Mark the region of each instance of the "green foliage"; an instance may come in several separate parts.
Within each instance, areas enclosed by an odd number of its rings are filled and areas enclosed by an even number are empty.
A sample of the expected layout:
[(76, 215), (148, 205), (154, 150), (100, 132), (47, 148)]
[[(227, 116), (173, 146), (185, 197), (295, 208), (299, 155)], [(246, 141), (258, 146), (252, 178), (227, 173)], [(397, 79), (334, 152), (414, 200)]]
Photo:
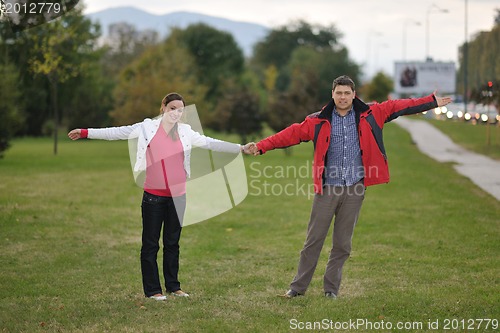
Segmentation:
[(12, 65), (7, 63), (5, 64), (0, 63), (0, 143), (0, 158), (3, 157), (4, 151), (8, 149), (10, 145), (10, 141), (13, 136), (20, 127), (24, 119), (21, 113), (20, 102), (21, 93), (18, 84), (19, 81), (17, 69)]
[[(169, 92), (179, 92), (185, 99), (187, 104), (197, 104), (198, 111), (203, 110), (203, 98), (207, 89), (199, 81), (195, 70), (196, 64), (189, 52), (179, 43), (177, 33), (174, 33), (162, 44), (148, 48), (143, 54), (124, 69), (121, 74), (114, 93), (115, 108), (110, 114), (115, 124), (122, 125), (135, 123), (147, 117), (154, 117), (159, 114), (162, 99)], [(204, 115), (201, 111), (199, 118), (203, 119)]]
[[(276, 132), (281, 130), (295, 123), (303, 121), (306, 116), (314, 111), (309, 106), (310, 99), (300, 90), (296, 91), (292, 91), (284, 93), (276, 93), (269, 101), (269, 110), (266, 117), (267, 123), (272, 130)], [(290, 147), (285, 149), (285, 155), (291, 155), (293, 147)]]
[[(114, 102), (112, 92), (115, 84), (113, 78), (103, 75), (102, 67), (99, 63), (98, 58), (94, 61), (90, 61), (86, 67), (86, 70), (66, 84), (59, 88), (60, 92), (59, 96), (61, 112), (65, 117), (65, 124), (68, 129), (79, 128), (98, 127), (107, 126), (111, 124), (109, 113), (114, 107)], [(73, 90), (78, 87), (77, 91)]]
[(278, 131), (295, 122), (302, 121), (308, 114), (319, 111), (321, 107), (331, 99), (332, 80), (343, 74), (351, 76), (356, 82), (360, 72), (360, 67), (350, 60), (347, 49), (339, 43), (341, 35), (334, 26), (311, 25), (303, 21), (299, 21), (271, 31), (265, 39), (256, 45), (251, 65), (261, 77), (261, 84), (267, 91), (265, 98), (267, 102), (266, 115), (269, 125), (273, 130)]
[[(472, 89), (470, 96), (472, 100), (476, 102), (481, 104), (488, 105), (492, 104), (496, 107), (499, 114), (500, 114), (500, 80), (490, 81), (484, 83), (477, 86), (476, 88)], [(489, 85), (491, 81), (491, 86)]]
[[(485, 84), (489, 81), (500, 82), (500, 25), (498, 24), (493, 27), (491, 31), (483, 32), (478, 33), (467, 45), (467, 69), (468, 95), (474, 101), (479, 102), (480, 93)], [(464, 56), (465, 44), (460, 49), (460, 66), (457, 75), (457, 90), (463, 92), (464, 88)], [(496, 92), (494, 103), (500, 107), (500, 94)], [(500, 89), (497, 83), (495, 90), (500, 93)]]
[(90, 21), (84, 18), (82, 13), (83, 7), (79, 6), (59, 19), (30, 30), (29, 36), (33, 41), (33, 47), (28, 62), (31, 72), (35, 75), (41, 75), (47, 78), (50, 85), (51, 107), (53, 115), (54, 135), (54, 154), (57, 154), (58, 142), (58, 129), (61, 116), (60, 115), (59, 85), (64, 83), (72, 78), (79, 76), (81, 72), (85, 71), (88, 64), (85, 61), (85, 55), (92, 53), (92, 44), (88, 41), (96, 41), (98, 34), (98, 29), (94, 29)]
[(263, 119), (260, 105), (259, 96), (246, 85), (244, 83), (236, 84), (229, 86), (224, 97), (217, 105), (217, 111), (214, 118), (211, 122), (215, 128), (220, 130), (224, 129), (227, 133), (234, 133), (238, 134), (242, 144), (247, 143), (249, 138), (253, 135), (261, 132)]
[(332, 25), (329, 26), (313, 25), (301, 20), (272, 30), (263, 40), (255, 45), (254, 50), (253, 62), (264, 68), (273, 65), (279, 69), (286, 66), (293, 52), (297, 47), (304, 46), (308, 46), (318, 50), (330, 49), (339, 46), (339, 40), (342, 34)]
[(382, 72), (378, 72), (373, 78), (370, 82), (361, 87), (360, 93), (365, 101), (369, 102), (374, 101), (378, 102), (382, 102), (389, 99), (389, 94), (393, 91), (394, 85), (393, 79)]
[(43, 75), (56, 82), (63, 83), (71, 78), (79, 75), (82, 71), (86, 70), (85, 58), (92, 53), (97, 39), (100, 34), (99, 27), (94, 24), (83, 16), (83, 6), (77, 6), (70, 12), (58, 19), (30, 30), (26, 33), (32, 40), (32, 47), (28, 63), (33, 73)]
[(154, 45), (158, 44), (158, 32), (154, 31), (148, 31), (140, 33), (137, 31), (136, 27), (124, 22), (113, 24), (109, 27), (110, 32), (106, 39), (106, 43), (103, 47), (101, 59), (103, 66), (103, 71), (106, 77), (110, 77), (117, 80), (121, 71), (132, 62), (136, 59), (148, 48)]
[[(321, 55), (307, 47), (300, 47), (295, 50), (287, 69), (290, 73), (291, 82), (288, 89), (284, 92), (276, 91), (270, 96), (267, 117), (267, 121), (270, 128), (277, 132), (289, 126), (294, 123), (302, 122), (307, 115), (319, 111), (321, 106), (318, 102), (321, 93), (320, 74), (314, 68), (322, 59)], [(292, 154), (292, 149), (291, 148), (284, 150), (287, 155)]]
[(347, 49), (343, 48), (329, 49), (320, 49), (307, 46), (296, 48), (292, 54), (289, 63), (287, 64), (286, 71), (290, 77), (288, 89), (294, 90), (296, 85), (312, 86), (306, 88), (311, 96), (313, 102), (312, 109), (315, 110), (320, 106), (324, 105), (331, 97), (332, 83), (335, 78), (341, 75), (349, 75), (356, 83), (359, 75), (359, 67), (349, 59)]
[(49, 118), (50, 114), (49, 93), (48, 82), (42, 77), (34, 77), (30, 71), (29, 62), (31, 51), (34, 47), (33, 42), (28, 32), (14, 33), (6, 21), (0, 21), (0, 41), (1, 53), (11, 65), (15, 66), (19, 74), (19, 81), (16, 85), (24, 98), (23, 103), (19, 105), (19, 108), (23, 107), (26, 116), (23, 125), (19, 130), (19, 134), (40, 135), (43, 123)]
[[(160, 45), (151, 46), (127, 66), (122, 71), (114, 93), (115, 107), (111, 114), (116, 124), (124, 124), (136, 122), (145, 118), (158, 115), (161, 101), (165, 94), (175, 91), (183, 95), (186, 100), (187, 104), (196, 104), (203, 124), (209, 124), (211, 119), (218, 118), (217, 112), (213, 110), (213, 105), (217, 105), (220, 99), (225, 97), (225, 88), (231, 85), (227, 82), (233, 82), (240, 79), (244, 70), (243, 54), (230, 34), (215, 29), (203, 24), (191, 25), (184, 30), (174, 28), (167, 40)], [(216, 122), (211, 125), (216, 126)]]
[[(50, 76), (59, 91), (57, 107), (62, 111), (58, 121), (63, 120), (66, 116), (70, 124), (78, 123), (82, 113), (94, 119), (104, 119), (96, 114), (106, 114), (109, 110), (109, 102), (105, 100), (95, 100), (105, 95), (110, 96), (109, 85), (96, 86), (104, 82), (104, 78), (96, 68), (100, 62), (97, 50), (97, 39), (100, 34), (100, 27), (84, 17), (82, 12), (83, 7), (79, 5), (60, 18), (49, 23), (38, 26), (22, 32), (13, 33), (6, 22), (0, 22), (0, 50), (19, 71), (19, 88), (23, 97), (23, 110), (26, 117), (23, 125), (17, 134), (28, 135), (41, 135), (44, 127), (49, 121), (54, 123), (54, 105), (50, 99), (51, 86), (47, 78)], [(89, 104), (93, 106), (92, 112), (87, 112)], [(85, 102), (87, 98), (92, 98), (92, 102)], [(100, 89), (102, 93), (93, 94)]]
[(244, 67), (244, 60), (243, 53), (230, 33), (218, 30), (202, 23), (188, 26), (185, 30), (175, 31), (180, 45), (184, 45), (196, 63), (195, 71), (200, 83), (208, 87), (207, 92), (205, 96), (206, 100), (215, 104), (219, 98), (223, 97), (225, 92), (222, 88), (226, 79), (233, 79), (237, 78), (243, 73)]
[[(317, 111), (330, 97), (331, 81), (338, 75), (347, 74), (357, 80), (360, 68), (349, 59), (347, 49), (339, 43), (340, 34), (334, 26), (325, 27), (300, 21), (271, 32), (269, 36), (256, 47), (255, 57), (245, 65), (243, 54), (230, 34), (202, 24), (192, 25), (185, 29), (173, 29), (167, 40), (159, 46), (156, 34), (139, 34), (134, 26), (127, 24), (115, 25), (114, 33), (103, 48), (96, 45), (101, 28), (82, 17), (81, 6), (55, 21), (20, 33), (13, 33), (0, 22), (0, 52), (5, 53), (18, 70), (22, 96), (26, 96), (24, 107), (27, 118), (20, 134), (39, 135), (46, 129), (54, 128), (60, 120), (68, 127), (98, 127), (135, 122), (158, 114), (160, 100), (167, 92), (176, 91), (185, 96), (188, 104), (197, 104), (203, 124), (221, 130), (235, 131), (241, 120), (250, 128), (236, 130), (243, 136), (251, 136), (251, 131), (258, 132), (270, 109), (278, 101), (293, 100), (292, 105), (277, 105), (282, 110), (292, 110), (293, 120), (298, 120), (308, 113)], [(279, 128), (294, 122), (286, 117), (280, 116), (273, 119), (273, 128)], [(228, 110), (235, 110), (245, 104), (245, 118), (239, 118), (243, 113), (232, 114)], [(50, 91), (57, 95), (58, 104), (51, 104)], [(62, 114), (54, 119), (53, 113), (57, 106)], [(57, 83), (50, 84), (44, 76)], [(275, 125), (278, 118), (282, 124)], [(34, 76), (32, 70), (40, 74)]]

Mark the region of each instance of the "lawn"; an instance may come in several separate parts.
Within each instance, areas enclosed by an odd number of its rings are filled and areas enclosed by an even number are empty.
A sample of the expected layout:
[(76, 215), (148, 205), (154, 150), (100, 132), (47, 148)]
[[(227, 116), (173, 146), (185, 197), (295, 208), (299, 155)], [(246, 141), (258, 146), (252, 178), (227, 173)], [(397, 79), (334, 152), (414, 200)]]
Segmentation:
[[(51, 139), (18, 139), (0, 162), (0, 332), (287, 332), (316, 327), (315, 331), (333, 331), (336, 327), (355, 332), (414, 332), (497, 331), (500, 318), (500, 203), (458, 173), (448, 164), (440, 164), (421, 154), (411, 142), (409, 135), (394, 124), (388, 124), (384, 133), (391, 173), (391, 183), (368, 188), (360, 219), (355, 231), (352, 257), (346, 264), (340, 297), (335, 301), (322, 297), (322, 278), (331, 243), (328, 237), (314, 278), (306, 296), (290, 300), (275, 296), (285, 292), (296, 271), (299, 254), (304, 240), (312, 200), (304, 190), (311, 182), (309, 172), (312, 144), (306, 143), (294, 148), (291, 157), (277, 150), (260, 157), (245, 157), (250, 195), (237, 207), (208, 221), (185, 227), (181, 240), (181, 264), (180, 279), (184, 290), (192, 295), (189, 299), (169, 299), (163, 303), (143, 298), (139, 260), (141, 226), (140, 215), (141, 190), (133, 183), (126, 142), (78, 141), (61, 140), (58, 156), (52, 156)], [(288, 184), (287, 193), (279, 192)]]

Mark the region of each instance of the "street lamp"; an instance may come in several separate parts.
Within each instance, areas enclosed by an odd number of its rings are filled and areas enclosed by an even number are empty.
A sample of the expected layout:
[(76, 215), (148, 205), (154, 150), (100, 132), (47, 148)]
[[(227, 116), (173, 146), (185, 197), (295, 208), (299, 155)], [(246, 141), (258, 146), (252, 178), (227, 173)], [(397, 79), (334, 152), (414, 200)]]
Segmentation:
[(426, 20), (426, 60), (430, 60), (429, 45), (429, 32), (430, 30), (429, 17), (432, 11), (433, 12), (448, 13), (448, 9), (443, 9), (434, 4), (431, 4), (427, 11)]
[(464, 78), (464, 87), (463, 94), (464, 110), (464, 114), (467, 113), (468, 95), (468, 0), (465, 0), (465, 8), (464, 13), (465, 11), (464, 28), (464, 35), (465, 39), (463, 51), (463, 58)]
[(384, 35), (380, 32), (374, 30), (370, 30), (368, 33), (367, 38), (367, 45), (366, 64), (366, 75), (369, 76), (370, 66), (369, 66), (371, 54), (371, 37), (380, 37)]
[(391, 47), (388, 44), (384, 43), (379, 43), (375, 45), (375, 53), (374, 70), (374, 74), (376, 74), (379, 70), (378, 61), (379, 57), (379, 53), (380, 47), (387, 48)]
[(402, 52), (402, 60), (405, 61), (406, 61), (406, 47), (407, 45), (406, 40), (406, 36), (407, 26), (410, 24), (418, 26), (422, 25), (421, 24), (420, 22), (412, 19), (408, 19), (404, 22), (403, 27), (403, 33)]

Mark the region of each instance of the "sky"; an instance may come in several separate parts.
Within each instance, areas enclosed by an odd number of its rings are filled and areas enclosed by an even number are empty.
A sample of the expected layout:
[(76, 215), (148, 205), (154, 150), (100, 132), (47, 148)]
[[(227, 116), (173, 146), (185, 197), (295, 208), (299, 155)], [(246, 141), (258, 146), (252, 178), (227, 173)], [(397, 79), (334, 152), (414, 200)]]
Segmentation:
[(376, 0), (252, 0), (150, 0), (146, 1), (130, 0), (83, 0), (86, 6), (85, 13), (90, 13), (113, 7), (132, 6), (154, 14), (160, 15), (178, 11), (190, 11), (224, 18), (232, 20), (257, 23), (270, 28), (277, 28), (295, 20), (304, 20), (311, 24), (319, 24), (323, 26), (333, 25), (343, 34), (340, 42), (348, 48), (351, 59), (361, 65), (367, 77), (380, 70), (390, 75), (394, 75), (394, 61), (424, 61), (429, 55), (434, 61), (455, 62), (458, 68), (458, 48), (465, 42), (466, 38), (470, 41), (479, 31), (489, 31), (493, 28), (496, 8), (500, 9), (500, 0)]

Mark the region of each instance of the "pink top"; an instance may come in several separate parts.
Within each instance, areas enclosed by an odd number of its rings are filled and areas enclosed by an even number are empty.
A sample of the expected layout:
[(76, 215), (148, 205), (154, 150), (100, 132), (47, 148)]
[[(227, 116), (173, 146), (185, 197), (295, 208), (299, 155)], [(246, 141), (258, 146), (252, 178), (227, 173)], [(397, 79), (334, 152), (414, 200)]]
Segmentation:
[(148, 146), (146, 157), (147, 161), (146, 177), (144, 185), (144, 190), (149, 193), (160, 196), (173, 197), (184, 195), (186, 192), (186, 173), (184, 167), (184, 154), (182, 144), (180, 139), (173, 140), (165, 131), (161, 125)]

